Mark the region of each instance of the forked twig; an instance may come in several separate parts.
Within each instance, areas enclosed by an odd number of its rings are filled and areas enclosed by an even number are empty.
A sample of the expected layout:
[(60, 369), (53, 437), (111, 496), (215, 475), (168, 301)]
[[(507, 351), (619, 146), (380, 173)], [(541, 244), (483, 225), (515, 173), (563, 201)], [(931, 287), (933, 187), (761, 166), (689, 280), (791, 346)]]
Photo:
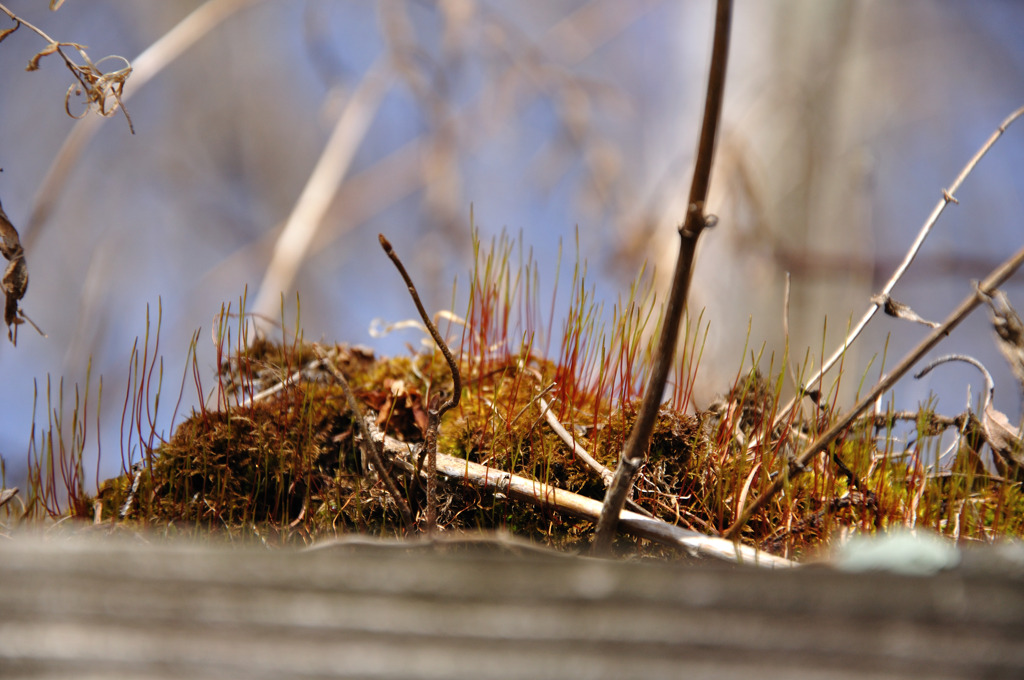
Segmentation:
[(804, 471), (808, 462), (826, 449), (866, 410), (873, 404), (878, 397), (888, 390), (922, 357), (945, 337), (977, 306), (983, 302), (1024, 263), (1024, 247), (998, 267), (963, 300), (944, 322), (937, 327), (909, 353), (899, 363), (890, 373), (880, 380), (867, 395), (792, 461), (788, 464), (788, 474), (777, 475), (773, 483), (749, 506), (743, 510), (735, 522), (724, 535), (728, 539), (736, 539), (751, 516), (767, 504), (789, 480)]
[(427, 532), (432, 533), (436, 530), (437, 514), (437, 471), (436, 464), (438, 431), (441, 417), (449, 410), (459, 404), (462, 388), (460, 372), (457, 363), (442, 336), (424, 307), (412, 280), (390, 243), (383, 234), (379, 234), (379, 240), (385, 252), (395, 265), (407, 286), (418, 312), (448, 364), (453, 380), (453, 392), (451, 397), (438, 407), (436, 399), (430, 399), (428, 403), (428, 426), (425, 438), (425, 445), (428, 469), (427, 492)]
[(645, 459), (677, 344), (681, 317), (685, 307), (698, 238), (704, 229), (714, 225), (716, 218), (704, 214), (716, 136), (723, 100), (732, 10), (732, 0), (718, 0), (717, 5), (710, 71), (704, 114), (685, 220), (679, 229), (681, 242), (662, 327), (647, 388), (634, 425), (623, 451), (612, 483), (609, 487), (597, 525), (592, 551), (599, 555), (609, 553), (619, 519), (632, 485), (633, 478)]

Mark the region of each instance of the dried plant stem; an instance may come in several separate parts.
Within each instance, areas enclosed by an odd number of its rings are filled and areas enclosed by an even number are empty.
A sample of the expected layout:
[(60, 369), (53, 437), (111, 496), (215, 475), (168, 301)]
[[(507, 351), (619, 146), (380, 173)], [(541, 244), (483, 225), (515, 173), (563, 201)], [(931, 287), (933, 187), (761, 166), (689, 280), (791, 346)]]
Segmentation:
[[(132, 73), (121, 96), (122, 103), (128, 101), (134, 93), (224, 20), (244, 7), (264, 0), (211, 0), (202, 4), (131, 61)], [(103, 121), (102, 117), (86, 116), (75, 123), (47, 171), (33, 200), (31, 213), (24, 230), (25, 248), (30, 251), (42, 232), (59, 197), (63, 195), (66, 182), (81, 153), (98, 130)]]
[(633, 478), (644, 460), (675, 353), (681, 317), (686, 303), (697, 241), (704, 228), (714, 225), (714, 219), (707, 216), (704, 210), (707, 196), (717, 129), (720, 118), (724, 91), (732, 10), (732, 0), (718, 0), (717, 5), (710, 71), (705, 107), (686, 216), (680, 228), (681, 244), (649, 381), (637, 418), (623, 451), (612, 483), (609, 487), (597, 525), (593, 548), (595, 555), (609, 554), (618, 521), (632, 486)]
[(767, 504), (783, 487), (789, 480), (804, 471), (808, 462), (815, 456), (826, 450), (864, 411), (871, 407), (877, 398), (892, 387), (918, 361), (953, 330), (975, 307), (982, 303), (1024, 263), (1024, 247), (997, 268), (965, 298), (943, 323), (936, 328), (909, 353), (899, 363), (890, 373), (880, 380), (867, 395), (792, 461), (788, 464), (788, 474), (779, 474), (768, 488), (749, 506), (743, 510), (735, 522), (724, 535), (727, 539), (736, 539), (751, 516)]
[[(448, 478), (462, 481), (475, 487), (501, 493), (513, 498), (589, 520), (596, 520), (602, 511), (601, 502), (534, 480), (443, 453), (436, 453), (437, 470)], [(792, 561), (717, 537), (709, 536), (633, 512), (624, 510), (620, 518), (621, 527), (630, 534), (686, 550), (698, 555), (709, 556), (728, 561), (769, 568), (785, 568), (799, 566)], [(407, 443), (392, 438), (379, 431), (371, 422), (368, 426), (389, 457), (411, 474), (416, 474), (417, 466)]]
[(377, 439), (373, 437), (366, 420), (344, 375), (334, 364), (329, 355), (317, 344), (313, 347), (321, 362), (328, 370), (342, 388), (345, 395), (349, 410), (364, 441), (364, 450), (399, 510), (402, 516), (407, 531), (412, 532), (415, 526), (409, 506), (402, 495), (397, 484), (393, 479), (384, 464)]
[[(1024, 107), (1020, 107), (1007, 117), (967, 163), (950, 186), (942, 191), (942, 197), (931, 212), (905, 256), (880, 293), (872, 298), (872, 305), (848, 334), (841, 345), (803, 385), (812, 385), (818, 382), (826, 372), (836, 365), (883, 304), (911, 264), (942, 213), (949, 203), (958, 203), (955, 194), (976, 166), (1012, 123), (1024, 114)], [(799, 389), (797, 394), (778, 412), (773, 424), (773, 429), (785, 421), (794, 407), (806, 393)], [(751, 442), (750, 448), (754, 448), (760, 443), (756, 439)]]
[(610, 470), (595, 459), (584, 448), (580, 446), (551, 411), (550, 404), (541, 397), (538, 402), (545, 419), (550, 427), (578, 458), (602, 479), (607, 487), (613, 479), (613, 474)]
[(457, 363), (443, 338), (422, 303), (412, 279), (390, 243), (383, 235), (379, 233), (379, 240), (385, 252), (398, 270), (407, 286), (418, 312), (448, 364), (453, 380), (453, 395), (438, 408), (436, 399), (428, 400), (428, 427), (425, 439), (428, 470), (427, 487), (427, 532), (432, 533), (436, 530), (437, 516), (436, 466), (437, 438), (441, 419), (447, 411), (458, 405), (461, 397), (461, 376)]
[[(555, 433), (585, 465), (598, 475), (606, 487), (610, 485), (614, 476), (612, 472), (593, 457), (586, 449), (582, 447), (561, 423), (550, 409), (550, 405), (542, 397), (538, 397), (538, 402), (547, 423)], [(651, 513), (628, 498), (625, 505), (632, 511), (648, 517), (654, 517)]]

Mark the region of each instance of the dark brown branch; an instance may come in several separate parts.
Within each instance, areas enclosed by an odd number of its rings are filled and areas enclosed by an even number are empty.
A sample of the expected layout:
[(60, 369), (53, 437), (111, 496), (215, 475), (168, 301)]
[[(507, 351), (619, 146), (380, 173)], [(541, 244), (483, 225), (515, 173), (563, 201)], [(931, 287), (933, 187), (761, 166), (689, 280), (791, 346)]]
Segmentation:
[(751, 516), (766, 505), (782, 488), (788, 481), (803, 472), (812, 458), (824, 451), (849, 428), (862, 412), (869, 408), (879, 396), (891, 388), (912, 366), (945, 337), (977, 306), (983, 302), (1024, 263), (1024, 247), (991, 273), (950, 315), (942, 324), (937, 327), (920, 343), (853, 408), (794, 459), (789, 464), (788, 474), (778, 475), (775, 480), (752, 504), (742, 511), (739, 517), (724, 536), (735, 541)]
[(717, 5), (710, 72), (704, 114), (686, 215), (680, 228), (681, 244), (650, 378), (636, 421), (621, 454), (618, 468), (607, 492), (596, 530), (593, 548), (595, 554), (608, 554), (620, 516), (630, 491), (635, 474), (644, 461), (676, 348), (680, 323), (687, 298), (697, 241), (704, 228), (712, 226), (715, 220), (704, 212), (710, 178), (717, 128), (720, 118), (724, 91), (732, 10), (732, 0), (718, 0)]
[(401, 261), (384, 235), (379, 233), (379, 240), (384, 250), (396, 267), (403, 278), (419, 313), (435, 342), (447, 361), (453, 380), (453, 392), (451, 397), (438, 408), (436, 400), (432, 399), (428, 400), (428, 426), (425, 438), (425, 445), (428, 469), (427, 490), (427, 530), (430, 534), (436, 529), (437, 515), (437, 475), (436, 466), (437, 440), (441, 417), (449, 410), (458, 405), (461, 395), (461, 375), (457, 364), (450, 350), (423, 305), (413, 282)]

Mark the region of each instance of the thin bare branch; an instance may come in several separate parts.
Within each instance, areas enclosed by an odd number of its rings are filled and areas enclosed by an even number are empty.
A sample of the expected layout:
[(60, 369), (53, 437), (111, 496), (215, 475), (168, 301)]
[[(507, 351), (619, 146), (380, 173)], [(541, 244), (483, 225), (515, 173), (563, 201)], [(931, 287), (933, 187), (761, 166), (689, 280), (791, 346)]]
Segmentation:
[[(848, 334), (839, 348), (824, 362), (819, 370), (804, 383), (811, 386), (818, 382), (825, 373), (838, 363), (845, 353), (889, 297), (894, 287), (902, 277), (916, 257), (925, 240), (949, 203), (958, 203), (955, 194), (980, 161), (1005, 132), (1009, 126), (1024, 114), (1024, 106), (1009, 115), (967, 163), (948, 189), (943, 189), (941, 198), (931, 212), (905, 256), (880, 293), (872, 298), (872, 305)], [(798, 392), (778, 413), (773, 424), (775, 428), (786, 420), (799, 399), (803, 396), (804, 392)], [(759, 444), (756, 440), (751, 442), (752, 449)]]
[(720, 120), (728, 55), (732, 8), (732, 0), (718, 0), (716, 13), (710, 72), (704, 114), (685, 220), (680, 227), (681, 244), (649, 381), (637, 418), (623, 451), (612, 483), (608, 489), (596, 530), (593, 548), (595, 554), (608, 554), (620, 515), (631, 490), (633, 477), (644, 461), (676, 348), (680, 322), (686, 302), (698, 237), (704, 229), (714, 225), (716, 218), (704, 214), (718, 124)]

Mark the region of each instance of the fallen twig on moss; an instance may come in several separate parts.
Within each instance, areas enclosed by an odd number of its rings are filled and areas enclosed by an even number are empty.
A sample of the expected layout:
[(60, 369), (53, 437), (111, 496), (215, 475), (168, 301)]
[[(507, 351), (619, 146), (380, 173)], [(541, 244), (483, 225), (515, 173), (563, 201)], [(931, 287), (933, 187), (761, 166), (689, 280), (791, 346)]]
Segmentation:
[(595, 459), (581, 446), (575, 440), (551, 411), (550, 404), (540, 397), (538, 402), (545, 419), (549, 426), (570, 449), (576, 457), (582, 461), (601, 478), (607, 487), (611, 482), (614, 475), (610, 470)]
[[(598, 501), (531, 479), (439, 452), (436, 456), (437, 471), (448, 478), (460, 480), (476, 487), (502, 493), (510, 497), (593, 521), (600, 516), (603, 504)], [(626, 532), (667, 545), (683, 548), (696, 555), (709, 556), (732, 562), (771, 568), (794, 567), (797, 563), (729, 540), (705, 535), (624, 509), (619, 518), (619, 525)], [(383, 449), (397, 464), (413, 475), (416, 470), (415, 447), (386, 435), (379, 430), (371, 418), (366, 418), (365, 423), (375, 440), (382, 443)]]
[[(588, 453), (565, 428), (551, 410), (550, 405), (542, 397), (538, 397), (538, 401), (546, 422), (560, 439), (569, 447), (571, 451), (602, 479), (605, 486), (609, 486), (613, 478), (613, 473)], [(628, 498), (625, 504), (630, 510), (651, 518), (652, 514)]]

